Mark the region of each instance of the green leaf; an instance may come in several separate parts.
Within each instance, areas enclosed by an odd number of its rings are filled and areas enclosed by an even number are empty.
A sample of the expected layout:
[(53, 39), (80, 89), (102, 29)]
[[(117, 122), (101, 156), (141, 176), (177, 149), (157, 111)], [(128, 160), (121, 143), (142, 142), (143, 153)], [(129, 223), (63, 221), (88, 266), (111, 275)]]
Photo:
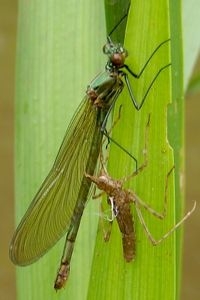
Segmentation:
[[(84, 96), (88, 84), (97, 73), (104, 68), (105, 57), (102, 53), (102, 47), (105, 42), (105, 18), (103, 2), (90, 0), (82, 1), (59, 1), (47, 0), (41, 1), (35, 0), (30, 2), (19, 0), (19, 11), (16, 83), (16, 149), (15, 153), (16, 167), (16, 223), (18, 224), (20, 220), (51, 167), (55, 158), (68, 124), (76, 108)], [(17, 267), (17, 289), (18, 299), (82, 299), (86, 298), (89, 273), (95, 238), (95, 233), (98, 220), (95, 214), (98, 203), (93, 201), (86, 208), (73, 255), (70, 276), (65, 289), (56, 293), (53, 287), (55, 278), (59, 265), (64, 245), (64, 238), (50, 251), (46, 255), (33, 265), (23, 268)]]
[(105, 4), (106, 25), (107, 32), (107, 36), (111, 35), (112, 41), (117, 42), (123, 44), (124, 42), (125, 31), (127, 22), (127, 17), (130, 4), (131, 0), (120, 0), (114, 1), (104, 0)]
[(192, 74), (195, 63), (199, 54), (200, 46), (199, 29), (200, 11), (199, 6), (199, 2), (198, 0), (194, 0), (190, 1), (184, 0), (183, 3), (182, 11), (183, 17), (182, 16), (183, 30), (183, 37), (184, 59), (184, 91), (186, 91)]
[[(85, 93), (86, 87), (94, 75), (104, 68), (105, 59), (101, 51), (106, 39), (103, 2), (88, 0), (81, 2), (63, 0), (58, 3), (52, 0), (33, 1), (27, 5), (27, 1), (19, 0), (19, 16), (16, 85), (16, 201), (17, 224), (52, 165), (68, 123)], [(55, 294), (53, 286), (64, 244), (63, 239), (41, 260), (29, 267), (17, 269), (17, 287), (18, 299), (86, 299), (88, 293), (88, 299), (175, 299), (177, 278), (176, 265), (179, 269), (179, 247), (176, 254), (175, 234), (158, 246), (154, 248), (147, 238), (139, 221), (135, 215), (137, 256), (134, 262), (127, 264), (123, 258), (120, 233), (116, 224), (114, 224), (109, 244), (103, 241), (102, 225), (100, 228), (95, 242), (97, 221), (98, 201), (90, 201), (85, 209), (72, 258), (70, 276), (65, 289)], [(163, 1), (149, 1), (145, 3), (136, 0), (132, 1), (131, 13), (128, 21), (125, 44), (129, 52), (127, 64), (137, 73), (157, 45), (170, 36), (172, 41), (156, 53), (141, 79), (131, 81), (136, 97), (140, 101), (151, 80), (155, 75), (157, 70), (171, 60), (173, 64), (172, 72), (173, 102), (168, 113), (168, 132), (171, 144), (175, 149), (176, 185), (176, 204), (174, 199), (173, 176), (170, 178), (168, 198), (167, 217), (164, 221), (157, 220), (144, 211), (144, 217), (152, 234), (158, 238), (174, 224), (175, 214), (174, 206), (181, 207), (180, 190), (179, 183), (182, 170), (182, 159), (180, 153), (182, 142), (182, 83), (181, 56), (180, 31), (180, 1)], [(168, 143), (166, 126), (167, 116), (167, 106), (170, 101), (171, 91), (170, 68), (161, 73), (151, 90), (141, 111), (136, 113), (125, 88), (116, 106), (116, 115), (122, 103), (122, 116), (113, 132), (113, 137), (137, 158), (140, 165), (143, 161), (144, 137), (146, 123), (150, 112), (151, 116), (150, 133), (148, 147), (148, 166), (144, 172), (127, 185), (145, 201), (158, 210), (162, 210), (164, 197), (165, 176), (173, 164), (172, 151)], [(135, 168), (133, 161), (119, 149), (113, 145), (110, 154), (109, 171), (113, 177), (120, 178), (130, 174)], [(169, 57), (170, 45), (172, 50), (172, 58)], [(93, 248), (96, 241), (94, 258)]]
[(199, 93), (200, 91), (200, 74), (197, 74), (193, 76), (190, 81), (187, 89), (187, 94), (192, 94)]
[[(180, 106), (182, 91), (181, 53), (182, 47), (179, 40), (175, 43), (176, 33), (180, 34), (181, 30), (180, 15), (180, 3), (176, 1), (176, 5), (171, 1), (158, 1), (150, 1), (146, 2), (132, 1), (131, 8), (128, 20), (125, 41), (125, 45), (129, 53), (127, 64), (134, 72), (138, 73), (155, 48), (162, 42), (171, 37), (171, 42), (165, 44), (154, 56), (140, 79), (131, 81), (137, 100), (141, 100), (151, 81), (159, 69), (172, 61), (172, 68), (167, 68), (159, 75), (149, 93), (145, 103), (138, 113), (134, 108), (126, 89), (122, 93), (116, 107), (116, 114), (118, 114), (119, 106), (122, 105), (122, 111), (120, 120), (113, 131), (113, 138), (126, 148), (138, 159), (139, 165), (143, 163), (144, 138), (146, 125), (150, 113), (151, 117), (148, 150), (148, 166), (140, 175), (128, 182), (127, 187), (131, 188), (141, 199), (159, 211), (162, 211), (164, 199), (164, 191), (167, 173), (174, 164), (173, 154), (171, 144), (177, 141), (174, 137), (180, 136), (182, 131), (182, 109), (178, 116), (174, 109), (176, 105)], [(176, 256), (180, 254), (179, 240), (175, 240), (176, 232), (160, 245), (153, 247), (145, 234), (141, 224), (132, 208), (135, 219), (136, 235), (136, 260), (128, 264), (124, 261), (120, 233), (115, 221), (113, 226), (110, 240), (107, 244), (103, 240), (102, 226), (100, 221), (93, 262), (90, 285), (88, 297), (90, 299), (176, 299), (177, 291), (177, 283), (179, 279), (179, 261), (176, 261)], [(180, 197), (175, 200), (174, 185), (174, 176), (171, 174), (168, 185), (168, 194), (167, 217), (161, 222), (144, 211), (143, 215), (153, 236), (158, 239), (172, 227), (176, 218), (176, 202), (180, 203)], [(113, 178), (121, 178), (130, 174), (135, 168), (134, 162), (122, 151), (112, 144), (109, 156), (109, 172)], [(179, 138), (176, 147), (176, 158), (175, 162), (176, 176), (176, 183), (180, 178), (180, 171), (182, 166), (180, 160), (180, 146), (183, 139)], [(170, 74), (172, 70), (172, 79), (178, 72), (179, 77), (172, 86)], [(180, 59), (174, 64), (175, 53)], [(175, 104), (171, 104), (171, 94), (173, 99), (175, 94)], [(176, 195), (180, 196), (179, 186), (177, 185)], [(172, 57), (170, 57), (170, 48), (171, 47)]]

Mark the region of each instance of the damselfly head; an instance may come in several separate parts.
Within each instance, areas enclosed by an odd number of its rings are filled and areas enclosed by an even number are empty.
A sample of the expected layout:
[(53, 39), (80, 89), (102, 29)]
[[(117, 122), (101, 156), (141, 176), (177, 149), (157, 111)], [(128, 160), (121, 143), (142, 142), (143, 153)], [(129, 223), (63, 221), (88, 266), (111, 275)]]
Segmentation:
[(113, 43), (109, 37), (108, 40), (107, 44), (104, 45), (103, 49), (103, 53), (107, 55), (109, 59), (109, 62), (113, 64), (111, 65), (118, 67), (116, 68), (120, 68), (124, 66), (124, 64), (125, 60), (128, 55), (128, 53), (126, 49), (119, 43)]

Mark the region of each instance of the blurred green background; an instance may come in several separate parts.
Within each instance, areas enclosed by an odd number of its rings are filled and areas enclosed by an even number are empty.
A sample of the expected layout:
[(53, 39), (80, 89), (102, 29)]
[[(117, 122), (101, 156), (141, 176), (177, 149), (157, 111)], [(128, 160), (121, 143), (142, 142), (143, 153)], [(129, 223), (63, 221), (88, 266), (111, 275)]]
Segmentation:
[[(15, 268), (9, 260), (8, 255), (8, 251), (9, 243), (13, 233), (14, 227), (14, 130), (14, 98), (15, 76), (16, 31), (17, 27), (17, 1), (13, 0), (0, 0), (0, 96), (0, 163), (1, 169), (0, 176), (0, 193), (1, 197), (0, 202), (1, 205), (0, 210), (0, 299), (12, 300), (16, 300), (15, 279)], [(200, 195), (200, 189), (198, 183), (200, 176), (200, 161), (199, 157), (200, 149), (200, 140), (198, 132), (198, 128), (200, 128), (200, 101), (199, 103), (200, 94), (195, 94), (187, 95), (186, 102), (186, 115), (185, 119), (186, 137), (186, 211), (191, 208), (195, 199), (197, 202), (197, 209), (190, 219), (184, 225), (185, 230), (184, 243), (183, 270), (181, 300), (191, 299), (195, 300), (200, 299), (200, 289), (199, 285), (200, 271), (200, 259), (199, 255), (200, 241), (199, 237), (200, 227), (199, 199)], [(194, 69), (194, 73), (200, 73), (200, 57)]]

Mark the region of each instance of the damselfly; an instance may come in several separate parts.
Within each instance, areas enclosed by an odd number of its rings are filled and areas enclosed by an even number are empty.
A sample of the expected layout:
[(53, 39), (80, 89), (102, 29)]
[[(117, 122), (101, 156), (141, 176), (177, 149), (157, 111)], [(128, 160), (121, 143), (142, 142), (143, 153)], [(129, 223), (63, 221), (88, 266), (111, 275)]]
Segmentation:
[[(116, 144), (118, 143), (108, 136), (106, 129), (107, 120), (119, 95), (122, 91), (125, 82), (131, 99), (136, 109), (140, 110), (144, 103), (148, 93), (161, 71), (170, 66), (170, 63), (159, 69), (149, 86), (140, 103), (136, 101), (130, 84), (128, 78), (128, 73), (134, 77), (139, 79), (154, 54), (165, 44), (169, 42), (169, 39), (159, 44), (150, 56), (139, 73), (135, 73), (125, 64), (125, 60), (128, 54), (126, 50), (121, 44), (113, 43), (109, 36), (106, 44), (103, 48), (103, 52), (109, 57), (104, 72), (100, 73), (89, 85), (85, 96), (70, 123), (59, 151), (53, 166), (22, 219), (14, 234), (10, 247), (10, 258), (16, 265), (25, 266), (33, 263), (43, 256), (67, 231), (67, 235), (59, 272), (55, 284), (55, 289), (61, 288), (69, 275), (69, 265), (73, 250), (74, 243), (78, 230), (83, 212), (87, 199), (91, 184), (91, 180), (85, 177), (85, 173), (93, 175), (99, 157), (103, 134)], [(132, 156), (135, 161), (137, 165), (137, 160)], [(127, 152), (121, 145), (120, 147)]]

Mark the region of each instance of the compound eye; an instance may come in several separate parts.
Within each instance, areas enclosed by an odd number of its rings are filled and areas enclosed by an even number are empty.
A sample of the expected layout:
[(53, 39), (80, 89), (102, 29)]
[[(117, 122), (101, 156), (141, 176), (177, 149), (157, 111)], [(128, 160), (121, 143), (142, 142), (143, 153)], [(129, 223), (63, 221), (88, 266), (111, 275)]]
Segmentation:
[(124, 64), (126, 57), (127, 57), (126, 52), (121, 52), (123, 53), (114, 53), (111, 58), (111, 60), (112, 64), (118, 68), (120, 68), (124, 66)]
[(103, 53), (107, 55), (109, 55), (113, 52), (113, 48), (114, 48), (112, 44), (108, 43), (104, 45), (103, 48)]

